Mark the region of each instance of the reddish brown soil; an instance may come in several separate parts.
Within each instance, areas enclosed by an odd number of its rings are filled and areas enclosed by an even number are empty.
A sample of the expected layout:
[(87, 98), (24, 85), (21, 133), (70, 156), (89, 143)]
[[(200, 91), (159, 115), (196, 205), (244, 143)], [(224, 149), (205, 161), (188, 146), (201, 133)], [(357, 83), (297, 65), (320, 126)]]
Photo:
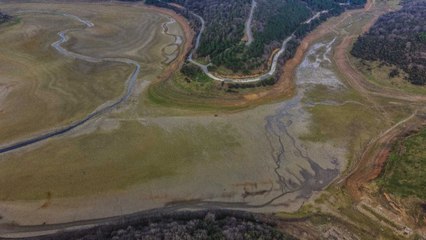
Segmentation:
[[(355, 166), (346, 181), (346, 187), (356, 201), (361, 199), (363, 193), (362, 190), (365, 185), (379, 176), (388, 157), (392, 143), (407, 132), (411, 131), (422, 123), (415, 118), (415, 113), (409, 118), (400, 122), (387, 131), (372, 142), (366, 147), (360, 159)], [(413, 95), (393, 89), (385, 88), (380, 88), (367, 81), (364, 77), (362, 73), (352, 66), (348, 56), (348, 50), (352, 45), (356, 35), (349, 35), (343, 39), (337, 47), (334, 54), (334, 58), (337, 68), (344, 76), (350, 86), (360, 93), (376, 107), (380, 111), (385, 114), (387, 113), (375, 101), (374, 96), (386, 97), (390, 99), (406, 101), (413, 103), (420, 103), (426, 101), (426, 96), (420, 95)], [(374, 18), (362, 27), (362, 31), (365, 32), (373, 25), (380, 15), (385, 13), (390, 9), (380, 10), (376, 9)], [(364, 9), (367, 12), (374, 8), (372, 1), (369, 1)]]
[[(297, 68), (303, 59), (306, 52), (312, 44), (334, 30), (335, 25), (330, 22), (325, 22), (312, 32), (305, 37), (298, 48), (294, 57), (286, 62), (283, 68), (283, 72), (278, 82), (270, 89), (254, 93), (244, 94), (236, 101), (235, 99), (230, 101), (223, 99), (216, 101), (220, 104), (239, 106), (253, 104), (260, 104), (268, 101), (280, 99), (291, 96), (293, 94), (295, 87), (293, 80)], [(367, 146), (361, 158), (346, 181), (346, 187), (355, 199), (361, 199), (363, 186), (377, 177), (380, 173), (389, 154), (391, 144), (400, 136), (418, 126), (418, 121), (402, 127), (396, 126), (389, 131)], [(340, 72), (344, 74), (350, 86), (369, 99), (371, 95), (376, 95), (413, 102), (426, 101), (426, 96), (414, 96), (400, 92), (386, 91), (376, 92), (377, 88), (365, 80), (362, 74), (355, 68), (351, 64), (347, 55), (347, 50), (352, 44), (356, 36), (351, 35), (344, 38), (342, 42), (336, 47), (334, 58), (337, 67)], [(159, 8), (151, 7), (154, 10), (170, 16), (176, 19), (183, 28), (185, 32), (185, 44), (182, 53), (177, 60), (172, 63), (161, 77), (160, 80), (166, 79), (181, 66), (185, 59), (186, 54), (192, 47), (191, 41), (195, 34), (190, 27), (186, 19), (172, 11)], [(362, 11), (368, 11), (372, 9), (372, 3), (370, 0), (363, 10), (356, 10), (345, 12), (341, 17), (342, 21), (355, 12)], [(384, 11), (377, 15), (363, 27), (363, 32), (367, 31)]]
[[(293, 79), (297, 68), (302, 61), (306, 52), (312, 44), (329, 33), (335, 30), (336, 24), (329, 21), (322, 24), (304, 38), (297, 50), (295, 56), (286, 62), (283, 68), (283, 72), (278, 82), (271, 88), (267, 90), (242, 95), (236, 99), (229, 100), (225, 99), (219, 99), (215, 100), (219, 104), (238, 106), (249, 105), (255, 105), (270, 101), (276, 100), (291, 96), (294, 92), (295, 87)], [(418, 125), (418, 122), (403, 127), (395, 126), (389, 131), (367, 146), (361, 158), (352, 171), (346, 182), (346, 186), (355, 199), (359, 199), (362, 195), (361, 192), (363, 185), (374, 179), (379, 175), (386, 160), (389, 154), (391, 144), (399, 136), (407, 131)], [(336, 47), (334, 58), (337, 67), (340, 72), (344, 74), (350, 86), (359, 92), (365, 97), (371, 99), (370, 95), (378, 95), (391, 98), (413, 102), (426, 101), (426, 96), (414, 96), (400, 92), (390, 91), (383, 91), (365, 80), (363, 75), (355, 68), (351, 64), (347, 55), (347, 51), (351, 46), (356, 36), (351, 35), (344, 38), (342, 42)], [(169, 78), (173, 72), (180, 68), (185, 59), (186, 53), (191, 50), (194, 33), (190, 27), (186, 19), (172, 11), (154, 7), (150, 7), (151, 9), (170, 16), (176, 19), (185, 31), (185, 43), (181, 54), (176, 61), (173, 62), (159, 79), (160, 81)], [(373, 7), (372, 1), (370, 0), (364, 9), (360, 10), (354, 10), (343, 13), (339, 22), (343, 21), (354, 13), (361, 11), (370, 11)], [(380, 15), (387, 11), (379, 11), (373, 19), (363, 26), (363, 32), (366, 32), (375, 22)]]
[[(364, 96), (368, 98), (369, 95), (383, 97), (412, 102), (426, 102), (426, 96), (422, 95), (414, 95), (393, 89), (383, 87), (379, 87), (366, 80), (361, 72), (353, 66), (348, 57), (348, 52), (357, 36), (358, 35), (353, 34), (353, 35), (346, 36), (336, 48), (334, 55), (334, 58), (338, 71), (344, 75), (349, 85)], [(367, 23), (362, 27), (362, 33), (366, 32), (370, 29), (380, 16), (391, 10), (389, 9), (374, 9), (372, 1), (370, 0), (364, 9), (365, 12), (374, 11), (374, 17)]]
[[(283, 68), (281, 76), (277, 83), (269, 89), (257, 89), (250, 93), (242, 93), (236, 94), (231, 98), (220, 98), (212, 99), (211, 101), (218, 105), (231, 106), (253, 106), (268, 102), (284, 99), (290, 97), (294, 94), (295, 86), (293, 81), (296, 70), (298, 66), (304, 58), (304, 55), (312, 43), (323, 37), (327, 34), (333, 31), (335, 26), (329, 22), (325, 22), (318, 27), (304, 38), (301, 44), (298, 48), (294, 57), (286, 62)], [(170, 10), (154, 7), (147, 7), (149, 8), (175, 18), (183, 28), (186, 34), (185, 38), (186, 40), (183, 50), (177, 60), (170, 64), (167, 70), (159, 77), (158, 81), (163, 81), (168, 79), (172, 73), (181, 67), (185, 59), (186, 54), (191, 50), (194, 33), (186, 19)], [(343, 13), (342, 21), (351, 15), (351, 13), (362, 10), (354, 10)]]
[(359, 201), (364, 194), (363, 189), (366, 184), (375, 179), (380, 175), (391, 150), (391, 146), (399, 139), (406, 136), (410, 133), (417, 131), (422, 126), (426, 123), (426, 118), (419, 116), (415, 113), (408, 118), (400, 122), (383, 134), (378, 138), (367, 146), (363, 154), (350, 175), (349, 176), (346, 181), (346, 187), (354, 200)]

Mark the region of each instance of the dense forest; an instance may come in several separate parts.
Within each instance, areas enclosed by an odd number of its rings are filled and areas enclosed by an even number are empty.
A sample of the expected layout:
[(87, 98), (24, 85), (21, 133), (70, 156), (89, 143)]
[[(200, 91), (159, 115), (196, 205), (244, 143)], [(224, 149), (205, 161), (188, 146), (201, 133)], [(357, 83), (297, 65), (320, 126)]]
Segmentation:
[[(410, 1), (404, 1), (400, 10), (383, 15), (367, 33), (357, 39), (351, 52), (353, 56), (367, 60), (379, 60), (390, 64), (394, 64), (408, 73), (408, 80), (412, 83), (418, 85), (426, 85), (426, 0), (414, 0)], [(396, 69), (392, 74), (398, 74)]]
[(10, 20), (12, 17), (6, 14), (4, 14), (0, 12), (0, 24), (4, 23)]
[[(215, 0), (205, 1), (188, 0), (186, 4), (187, 7), (201, 16), (206, 20), (206, 29), (202, 36), (200, 46), (197, 53), (201, 56), (216, 56), (222, 54), (228, 49), (239, 44), (244, 34), (244, 24), (249, 13), (251, 0), (235, 0), (231, 1), (225, 0)], [(207, 19), (215, 19), (213, 21)]]
[[(252, 69), (266, 68), (267, 62), (273, 50), (279, 48), (283, 40), (293, 33), (300, 39), (321, 22), (331, 16), (340, 14), (345, 8), (364, 4), (365, 0), (348, 1), (338, 0), (257, 0), (252, 28), (254, 35), (254, 42), (248, 46), (242, 40), (244, 33), (244, 24), (248, 17), (251, 5), (251, 0), (208, 0), (204, 1), (194, 0), (147, 0), (146, 4), (154, 4), (163, 7), (173, 8), (186, 17), (190, 14), (165, 3), (176, 3), (188, 10), (202, 16), (206, 23), (206, 28), (202, 35), (201, 42), (197, 52), (197, 57), (203, 57), (210, 61), (217, 66), (223, 66), (236, 72), (249, 73)], [(309, 23), (303, 23), (308, 19), (323, 10), (329, 11)]]
[(228, 50), (217, 55), (212, 54), (212, 62), (216, 65), (223, 65), (235, 71), (257, 68), (266, 63), (273, 49), (280, 48), (283, 40), (294, 32), (299, 25), (311, 16), (311, 12), (303, 2), (296, 0), (290, 0), (286, 1), (278, 0), (262, 0), (258, 2), (258, 7), (255, 12), (253, 26), (254, 42), (248, 46), (241, 42), (227, 49)]
[(103, 225), (87, 229), (73, 230), (31, 239), (48, 240), (72, 240), (76, 239), (87, 240), (95, 239), (100, 240), (115, 239), (119, 240), (138, 239), (148, 239), (152, 240), (169, 239), (192, 239), (196, 240), (215, 239), (231, 240), (240, 239), (251, 240), (260, 239), (283, 240), (292, 240), (297, 239), (275, 229), (277, 223), (275, 219), (249, 213), (227, 210), (215, 210), (211, 211), (204, 211), (186, 212), (178, 211), (174, 213), (164, 214), (154, 214), (124, 219), (114, 224)]

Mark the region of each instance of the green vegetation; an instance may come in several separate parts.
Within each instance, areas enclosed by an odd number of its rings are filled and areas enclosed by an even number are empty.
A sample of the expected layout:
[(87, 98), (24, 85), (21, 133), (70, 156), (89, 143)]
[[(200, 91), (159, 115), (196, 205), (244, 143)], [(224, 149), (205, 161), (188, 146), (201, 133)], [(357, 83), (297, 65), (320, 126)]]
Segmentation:
[(420, 42), (425, 43), (426, 43), (426, 32), (421, 32), (418, 34), (418, 38)]
[[(222, 65), (236, 72), (248, 72), (254, 69), (266, 67), (266, 63), (273, 50), (279, 48), (282, 41), (296, 31), (296, 36), (300, 39), (308, 32), (329, 16), (336, 15), (342, 12), (343, 8), (341, 7), (332, 0), (316, 1), (310, 1), (290, 0), (286, 1), (276, 0), (259, 0), (257, 8), (255, 12), (253, 29), (254, 35), (254, 42), (248, 46), (241, 42), (228, 48), (219, 54), (210, 53), (206, 54), (200, 53), (201, 56), (210, 55), (213, 64), (218, 65)], [(302, 23), (315, 13), (311, 10), (318, 11), (326, 9), (331, 11), (327, 14), (325, 14), (320, 18), (313, 21), (309, 24)], [(292, 56), (292, 51), (297, 48), (298, 44), (289, 44), (287, 52), (284, 58), (289, 55)]]
[(191, 176), (190, 172), (199, 163), (207, 164), (216, 161), (221, 161), (226, 154), (239, 146), (228, 125), (212, 126), (194, 125), (186, 125), (169, 131), (154, 125), (144, 127), (137, 121), (120, 122), (118, 129), (107, 131), (98, 131), (94, 133), (50, 142), (36, 150), (11, 157), (0, 162), (0, 200), (35, 199), (44, 199), (48, 192), (55, 198), (84, 195), (126, 188), (134, 184), (143, 183), (158, 179), (163, 179), (176, 175)]
[[(226, 50), (228, 51), (212, 57), (212, 62), (217, 65), (222, 65), (223, 63), (226, 67), (236, 71), (258, 68), (267, 61), (271, 51), (270, 45), (274, 42), (281, 42), (287, 37), (291, 35), (301, 23), (310, 17), (311, 11), (301, 1), (295, 0), (284, 1), (276, 0), (270, 1), (262, 1), (258, 3), (258, 8), (253, 19), (258, 23), (258, 27), (253, 28), (254, 36), (254, 41), (251, 45), (247, 47), (242, 43)], [(276, 44), (276, 46), (280, 46), (280, 44)]]
[(342, 100), (351, 101), (362, 101), (362, 97), (361, 97), (354, 91), (350, 89), (340, 89), (336, 90), (329, 87), (325, 85), (313, 85), (307, 92), (305, 96), (307, 96), (302, 100), (306, 103), (313, 102), (332, 101), (341, 102)]
[(408, 78), (408, 74), (397, 66), (392, 64), (388, 64), (380, 61), (369, 61), (362, 59), (356, 58), (352, 56), (350, 60), (364, 75), (366, 80), (370, 81), (372, 83), (381, 87), (387, 87), (414, 94), (426, 94), (426, 86), (421, 86), (412, 84), (406, 80)]
[(400, 239), (399, 237), (394, 235), (392, 230), (382, 225), (378, 225), (376, 221), (367, 216), (363, 214), (358, 210), (354, 208), (352, 204), (351, 205), (347, 205), (338, 209), (340, 213), (347, 217), (356, 224), (345, 222), (343, 224), (347, 225), (349, 229), (361, 236), (361, 239), (396, 239), (394, 240)]
[(324, 141), (330, 139), (340, 141), (344, 139), (353, 139), (366, 138), (365, 134), (369, 133), (366, 135), (370, 136), (372, 132), (378, 132), (377, 128), (381, 123), (374, 111), (368, 107), (354, 103), (348, 103), (340, 106), (318, 105), (308, 110), (312, 115), (312, 122), (310, 128), (310, 132), (302, 137), (302, 139), (317, 142)]
[[(149, 86), (147, 96), (149, 102), (157, 105), (179, 107), (187, 109), (193, 109), (207, 111), (216, 110), (225, 111), (232, 111), (241, 109), (247, 107), (239, 104), (233, 105), (233, 101), (237, 102), (242, 100), (242, 95), (248, 91), (253, 91), (252, 89), (256, 87), (261, 91), (269, 87), (275, 83), (276, 79), (271, 77), (255, 83), (228, 83), (216, 81), (210, 78), (197, 66), (191, 63), (187, 63), (182, 67), (180, 72), (175, 72), (168, 80), (154, 83)], [(222, 101), (227, 104), (222, 104)]]
[[(251, 0), (236, 0), (232, 1), (224, 0), (201, 1), (195, 0), (150, 0), (145, 3), (173, 9), (188, 18), (199, 31), (199, 21), (186, 11), (167, 4), (171, 2), (183, 5), (186, 9), (201, 15), (205, 20), (206, 24), (197, 53), (198, 58), (208, 59), (218, 67), (224, 67), (234, 72), (246, 74), (254, 70), (264, 69), (274, 49), (280, 48), (282, 41), (294, 32), (299, 40), (321, 22), (329, 17), (339, 14), (345, 9), (334, 0), (323, 0), (319, 1), (305, 0), (257, 0), (257, 6), (255, 10), (252, 28), (254, 35), (254, 42), (247, 47), (242, 40), (244, 33), (244, 25), (249, 13)], [(329, 11), (307, 24), (303, 23), (317, 12), (325, 10)], [(299, 44), (293, 44), (288, 46), (287, 54), (283, 58), (290, 56)]]
[(220, 82), (214, 81), (209, 78), (200, 70), (200, 71), (193, 69), (197, 72), (193, 75), (196, 79), (194, 80), (180, 72), (175, 72), (170, 78), (165, 81), (161, 81), (153, 83), (148, 87), (147, 96), (148, 100), (147, 103), (156, 105), (178, 107), (188, 109), (201, 110), (203, 111), (222, 110), (220, 111), (235, 110), (239, 108), (236, 106), (224, 106), (217, 101), (217, 97), (230, 100), (235, 99), (238, 97), (226, 92), (222, 87)]
[(371, 214), (376, 218), (381, 221), (396, 229), (400, 228), (395, 223), (391, 221), (387, 218), (377, 213), (376, 211), (369, 207), (365, 205), (361, 205), (361, 208), (365, 210)]
[(189, 63), (187, 64), (185, 64), (181, 69), (181, 73), (185, 75), (185, 80), (189, 82), (194, 81), (198, 82), (199, 83), (207, 83), (213, 81), (213, 80), (208, 77), (199, 67), (193, 64)]
[(379, 186), (381, 186), (382, 190), (402, 197), (414, 196), (424, 200), (426, 199), (426, 193), (425, 189), (426, 183), (426, 173), (424, 170), (426, 167), (426, 150), (425, 146), (426, 138), (426, 128), (423, 128), (420, 132), (400, 141), (394, 146), (391, 154), (390, 155), (383, 173), (379, 180)]
[[(311, 115), (311, 119), (308, 132), (300, 135), (300, 139), (305, 141), (320, 142), (325, 142), (330, 141), (339, 146), (346, 148), (349, 161), (352, 161), (353, 157), (360, 152), (368, 141), (382, 129), (386, 127), (381, 116), (372, 108), (362, 102), (359, 102), (355, 99), (360, 96), (351, 94), (345, 95), (338, 94), (334, 97), (342, 97), (336, 102), (345, 102), (340, 105), (332, 105), (322, 104), (316, 105), (307, 109)], [(329, 91), (317, 90), (317, 94), (326, 94)], [(337, 92), (332, 90), (332, 93)], [(317, 98), (322, 98), (318, 95)]]
[(353, 207), (356, 205), (351, 198), (351, 196), (340, 186), (332, 186), (322, 193), (321, 200), (314, 202), (318, 205), (323, 205), (326, 209), (330, 207), (340, 214), (333, 213), (331, 214), (326, 212), (316, 213), (309, 217), (311, 223), (324, 227), (337, 227), (344, 230), (349, 230), (350, 234), (360, 239), (401, 239), (397, 236), (395, 236), (392, 230), (386, 226), (378, 225), (378, 223), (363, 213), (356, 207)]
[[(200, 46), (197, 53), (201, 56), (210, 56), (214, 59), (223, 54), (226, 50), (239, 44), (244, 34), (244, 27), (245, 19), (248, 17), (251, 0), (238, 0), (228, 1), (224, 0), (214, 1), (203, 5), (200, 1), (194, 0), (189, 0), (186, 4), (187, 7), (199, 14), (206, 20), (206, 29), (203, 34), (201, 39)], [(217, 60), (212, 61), (217, 63)]]
[(304, 204), (295, 212), (280, 212), (276, 213), (276, 216), (284, 219), (289, 218), (295, 219), (296, 218), (300, 219), (313, 216), (315, 214), (314, 211), (312, 204)]
[(426, 53), (426, 35), (424, 31), (424, 22), (426, 22), (426, 1), (422, 0), (416, 0), (414, 1), (404, 1), (403, 6), (401, 10), (383, 15), (366, 34), (360, 37), (355, 43), (351, 52), (355, 57), (361, 58), (367, 60), (379, 60), (387, 63), (394, 64), (408, 73), (408, 80), (412, 83), (418, 85), (426, 85), (426, 62), (424, 56)]

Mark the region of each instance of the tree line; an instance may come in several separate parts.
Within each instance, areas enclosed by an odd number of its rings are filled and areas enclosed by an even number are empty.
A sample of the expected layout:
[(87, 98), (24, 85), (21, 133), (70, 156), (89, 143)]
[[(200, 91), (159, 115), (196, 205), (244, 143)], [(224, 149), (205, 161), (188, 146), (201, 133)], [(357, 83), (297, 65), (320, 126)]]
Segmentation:
[[(382, 15), (367, 33), (359, 37), (355, 43), (351, 52), (353, 56), (367, 60), (380, 61), (395, 65), (402, 69), (408, 73), (408, 79), (412, 84), (422, 85), (426, 85), (426, 0), (415, 0), (411, 1), (404, 1), (400, 10)], [(398, 75), (397, 71), (393, 71), (391, 75)]]
[[(347, 8), (362, 5), (366, 0), (350, 0), (348, 5), (339, 3), (344, 0), (257, 0), (257, 7), (255, 11), (252, 28), (255, 40), (248, 46), (241, 40), (244, 35), (244, 24), (247, 19), (251, 5), (251, 0), (208, 0), (204, 1), (192, 0), (146, 0), (146, 4), (152, 4), (162, 7), (171, 8), (189, 19), (195, 30), (199, 31), (200, 22), (187, 11), (191, 11), (203, 17), (206, 23), (206, 28), (202, 35), (200, 44), (195, 57), (204, 57), (216, 66), (223, 66), (237, 73), (248, 74), (253, 70), (261, 68), (265, 69), (273, 50), (281, 47), (282, 41), (294, 32), (296, 37), (287, 47), (286, 52), (282, 58), (288, 59), (297, 47), (299, 42), (305, 35), (330, 16), (338, 15)], [(316, 13), (327, 9), (327, 13), (308, 23), (304, 22)], [(177, 3), (185, 8), (180, 9), (167, 3)]]
[(215, 239), (222, 239), (226, 240), (243, 239), (249, 240), (260, 239), (283, 240), (295, 240), (296, 238), (277, 230), (278, 221), (275, 218), (246, 212), (229, 210), (221, 210), (180, 211), (163, 213), (156, 213), (133, 216), (125, 216), (118, 220), (105, 224), (99, 225), (89, 228), (75, 229), (35, 238), (42, 240), (72, 240), (76, 239), (87, 240), (95, 239), (99, 240), (122, 239), (192, 239), (196, 240)]

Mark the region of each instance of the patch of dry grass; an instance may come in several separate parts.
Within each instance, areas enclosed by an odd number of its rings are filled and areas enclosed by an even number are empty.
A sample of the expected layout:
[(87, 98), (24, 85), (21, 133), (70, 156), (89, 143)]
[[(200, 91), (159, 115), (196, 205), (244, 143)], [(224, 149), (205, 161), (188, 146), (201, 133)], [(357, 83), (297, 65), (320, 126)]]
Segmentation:
[(54, 197), (66, 197), (84, 195), (126, 188), (134, 184), (146, 182), (157, 179), (164, 179), (176, 175), (190, 175), (195, 165), (215, 161), (224, 161), (228, 153), (239, 146), (226, 125), (220, 126), (207, 126), (197, 125), (175, 128), (170, 132), (157, 126), (143, 126), (137, 122), (123, 122), (120, 128), (109, 132), (99, 131), (95, 133), (56, 141), (52, 141), (35, 150), (20, 154), (18, 153), (10, 156), (5, 160), (0, 161), (0, 200), (43, 199), (48, 192)]

